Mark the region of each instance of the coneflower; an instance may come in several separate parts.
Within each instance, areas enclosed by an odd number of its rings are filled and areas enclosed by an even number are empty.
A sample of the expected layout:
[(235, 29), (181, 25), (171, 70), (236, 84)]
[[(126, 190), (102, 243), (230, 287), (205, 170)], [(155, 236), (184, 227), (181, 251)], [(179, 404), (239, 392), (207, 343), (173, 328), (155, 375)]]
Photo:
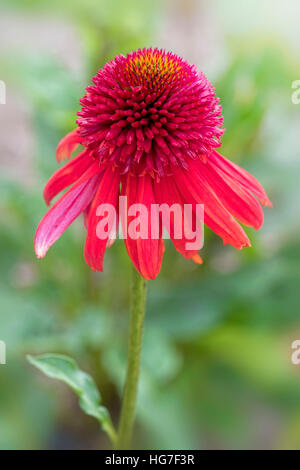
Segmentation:
[[(130, 207), (138, 203), (151, 212), (152, 205), (179, 206), (184, 214), (184, 205), (191, 205), (194, 217), (199, 217), (197, 210), (199, 204), (204, 206), (204, 222), (227, 243), (238, 249), (250, 246), (250, 241), (237, 220), (245, 225), (259, 229), (262, 225), (264, 216), (261, 206), (272, 206), (263, 188), (253, 176), (218, 153), (223, 132), (222, 110), (214, 89), (203, 73), (174, 54), (156, 49), (142, 49), (124, 56), (118, 56), (98, 71), (81, 102), (82, 109), (78, 114), (77, 127), (60, 142), (57, 149), (57, 161), (68, 159), (80, 144), (84, 149), (51, 177), (43, 191), (47, 205), (59, 193), (71, 185), (68, 190), (50, 209), (39, 224), (35, 239), (35, 250), (38, 257), (44, 257), (49, 248), (78, 216), (83, 212), (87, 229), (85, 248), (85, 259), (92, 269), (101, 271), (106, 248), (111, 244), (112, 232), (98, 237), (99, 207), (110, 205), (119, 212), (119, 196), (126, 196), (127, 204), (120, 215), (127, 251), (138, 273), (134, 269), (127, 374), (117, 444), (118, 448), (128, 447), (133, 424), (145, 307), (145, 279), (154, 279), (160, 271), (164, 249), (161, 224), (165, 222), (159, 217), (158, 237), (129, 236), (128, 227), (131, 218)], [(176, 249), (185, 257), (200, 263), (199, 249), (187, 249), (189, 239), (184, 231), (181, 237), (176, 237), (176, 219), (171, 216), (167, 229)], [(152, 220), (147, 220), (147, 229), (151, 229)]]
[[(53, 206), (41, 221), (36, 233), (35, 250), (38, 257), (43, 257), (49, 248), (72, 222), (84, 211), (87, 222), (87, 237), (85, 247), (85, 259), (92, 269), (101, 271), (108, 238), (97, 238), (96, 229), (98, 218), (95, 210), (102, 204), (113, 204), (117, 209), (119, 194), (127, 195), (128, 205), (139, 202), (147, 207), (155, 203), (204, 205), (204, 222), (226, 242), (238, 249), (250, 246), (250, 241), (236, 219), (246, 225), (259, 229), (263, 222), (263, 212), (258, 201), (265, 206), (271, 204), (263, 188), (253, 176), (219, 154), (215, 149), (221, 146), (222, 126), (222, 110), (214, 89), (203, 73), (174, 54), (156, 49), (143, 49), (125, 56), (121, 55), (105, 65), (93, 79), (94, 85), (87, 87), (77, 121), (78, 127), (61, 141), (57, 149), (57, 161), (69, 158), (80, 143), (85, 149), (52, 176), (45, 187), (44, 196), (47, 204), (60, 192), (66, 188), (72, 186)], [(132, 239), (128, 236), (125, 241), (128, 252), (137, 270), (147, 279), (154, 279), (160, 271), (164, 248), (162, 238)], [(196, 251), (186, 250), (186, 241), (183, 234), (182, 239), (175, 239), (171, 220), (170, 234), (176, 248), (183, 256), (202, 262)], [(124, 217), (123, 224), (128, 223), (129, 217)]]

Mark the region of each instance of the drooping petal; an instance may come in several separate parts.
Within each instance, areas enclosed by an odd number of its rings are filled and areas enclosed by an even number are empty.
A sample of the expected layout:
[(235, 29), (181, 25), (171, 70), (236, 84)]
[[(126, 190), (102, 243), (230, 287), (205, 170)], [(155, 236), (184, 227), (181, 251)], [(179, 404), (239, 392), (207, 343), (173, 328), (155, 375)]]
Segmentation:
[(239, 250), (243, 248), (251, 245), (251, 244), (246, 234), (242, 228), (229, 212), (225, 208), (216, 194), (212, 191), (210, 187), (194, 174), (181, 169), (176, 169), (174, 173), (176, 184), (186, 203), (191, 203), (195, 206), (198, 204), (204, 205), (204, 222), (216, 233), (223, 239), (224, 243), (229, 243)]
[(72, 184), (80, 178), (83, 174), (93, 163), (93, 161), (89, 155), (88, 151), (86, 149), (69, 162), (61, 168), (56, 171), (49, 180), (46, 185), (43, 193), (46, 204), (49, 205), (52, 199), (63, 190)]
[[(177, 251), (183, 255), (187, 259), (193, 258), (198, 252), (200, 248), (193, 250), (188, 250), (187, 248), (192, 239), (192, 221), (185, 217), (184, 206), (184, 201), (182, 196), (174, 184), (174, 179), (171, 177), (165, 177), (154, 183), (155, 194), (157, 202), (160, 206), (166, 204), (169, 209), (174, 208), (174, 212), (170, 211), (170, 216), (167, 221), (167, 224), (162, 220), (164, 226), (168, 232)], [(201, 241), (202, 239), (202, 233), (200, 233)], [(180, 223), (180, 230), (179, 226)], [(181, 231), (181, 238), (180, 236)]]
[(73, 151), (77, 148), (80, 143), (80, 137), (78, 133), (78, 128), (76, 128), (76, 129), (66, 135), (59, 143), (57, 147), (56, 154), (56, 159), (59, 163), (60, 162), (65, 159), (69, 159), (70, 158)]
[(214, 150), (209, 157), (212, 165), (217, 169), (221, 170), (228, 175), (231, 179), (236, 180), (242, 185), (254, 194), (259, 200), (263, 206), (268, 206), (273, 207), (272, 203), (268, 197), (262, 186), (253, 175), (252, 175), (244, 169), (240, 167), (236, 164), (230, 161)]
[[(157, 276), (160, 271), (163, 256), (164, 248), (158, 214), (155, 211), (151, 212), (151, 206), (156, 204), (153, 188), (153, 181), (151, 177), (147, 175), (142, 177), (128, 175), (124, 181), (122, 188), (122, 196), (127, 196), (127, 205), (126, 209), (120, 208), (120, 212), (123, 230), (125, 244), (129, 255), (135, 267), (145, 279), (152, 280)], [(135, 231), (130, 229), (138, 216), (141, 220), (140, 227)], [(132, 211), (134, 203), (141, 206), (136, 206), (138, 214), (133, 215), (134, 211)]]
[(235, 180), (233, 180), (224, 173), (216, 170), (214, 166), (210, 164), (210, 159), (208, 158), (206, 163), (199, 161), (193, 161), (190, 165), (190, 170), (202, 180), (204, 184), (214, 192), (228, 211), (242, 223), (258, 230), (262, 226), (264, 218), (264, 213), (257, 199), (243, 186)]
[[(102, 271), (103, 260), (110, 234), (116, 222), (116, 210), (120, 187), (120, 177), (119, 172), (115, 171), (109, 166), (103, 173), (97, 192), (89, 210), (87, 229), (87, 235), (84, 252), (86, 262), (93, 270)], [(106, 223), (109, 228), (107, 235), (103, 230), (99, 234), (100, 225), (99, 225), (105, 216)], [(103, 209), (103, 213), (98, 213), (101, 212), (101, 205)]]
[[(42, 219), (37, 229), (35, 237), (35, 252), (38, 258), (43, 258), (46, 254), (48, 250), (68, 227), (85, 209), (91, 202), (95, 194), (99, 181), (99, 168), (97, 164), (95, 164), (84, 174), (82, 178), (77, 181), (48, 211)], [(85, 177), (89, 174), (89, 178)]]

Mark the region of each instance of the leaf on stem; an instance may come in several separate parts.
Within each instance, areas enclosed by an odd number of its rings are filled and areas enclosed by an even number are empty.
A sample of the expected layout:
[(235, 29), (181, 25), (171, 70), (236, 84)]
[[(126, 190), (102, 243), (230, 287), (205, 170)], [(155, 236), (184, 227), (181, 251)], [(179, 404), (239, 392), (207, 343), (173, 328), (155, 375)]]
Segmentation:
[(80, 408), (88, 415), (97, 419), (103, 429), (109, 436), (113, 443), (115, 442), (116, 434), (107, 409), (101, 405), (101, 396), (92, 377), (86, 373), (79, 369), (78, 365), (72, 358), (58, 354), (46, 354), (34, 357), (29, 355), (27, 357), (29, 362), (49, 377), (59, 380), (65, 383), (78, 395)]

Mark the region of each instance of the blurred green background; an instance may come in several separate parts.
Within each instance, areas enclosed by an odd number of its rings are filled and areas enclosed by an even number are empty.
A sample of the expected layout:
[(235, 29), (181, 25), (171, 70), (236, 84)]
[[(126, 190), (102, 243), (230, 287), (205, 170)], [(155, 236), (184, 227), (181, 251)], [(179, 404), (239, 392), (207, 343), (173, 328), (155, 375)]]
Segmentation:
[(254, 247), (238, 253), (207, 230), (203, 252), (204, 266), (198, 266), (183, 259), (168, 242), (161, 275), (149, 285), (149, 290), (142, 373), (134, 448), (160, 449), (300, 449), (300, 368), (291, 364), (291, 342), (300, 338), (299, 285), (300, 281), (299, 146), (300, 105), (291, 104), (292, 82), (300, 78), (299, 25), (299, 1), (198, 0), (63, 0), (0, 0), (0, 78), (7, 84), (7, 105), (0, 105), (0, 254), (0, 339), (7, 343), (7, 365), (0, 365), (0, 449), (107, 449), (108, 442), (95, 421), (82, 413), (73, 394), (65, 386), (45, 378), (26, 362), (26, 354), (57, 352), (73, 356), (81, 367), (93, 375), (115, 421), (118, 417), (126, 360), (129, 260), (122, 242), (117, 242), (106, 254), (103, 274), (95, 274), (85, 265), (83, 257), (84, 229), (81, 219), (72, 225), (41, 262), (34, 259), (33, 244), (35, 228), (46, 209), (42, 197), (43, 186), (56, 168), (55, 149), (60, 138), (74, 127), (79, 100), (92, 75), (115, 55), (146, 46), (165, 47), (197, 64), (213, 82), (222, 102), (226, 129), (222, 153), (251, 171), (265, 186), (274, 204), (274, 210), (266, 210), (265, 224), (260, 232), (247, 230)]

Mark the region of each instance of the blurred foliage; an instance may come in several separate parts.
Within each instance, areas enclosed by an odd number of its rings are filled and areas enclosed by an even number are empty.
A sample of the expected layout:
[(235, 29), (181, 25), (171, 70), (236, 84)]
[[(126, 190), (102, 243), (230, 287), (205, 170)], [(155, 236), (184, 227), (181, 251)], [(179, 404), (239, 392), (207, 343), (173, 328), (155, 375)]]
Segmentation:
[[(274, 211), (266, 211), (266, 222), (260, 234), (248, 229), (254, 247), (238, 254), (207, 230), (203, 255), (206, 264), (199, 267), (179, 256), (168, 242), (162, 272), (157, 281), (149, 285), (148, 308), (138, 412), (136, 448), (300, 448), (300, 397), (299, 370), (290, 364), (291, 343), (300, 331), (299, 313), (300, 249), (298, 231), (299, 173), (298, 136), (292, 123), (299, 121), (299, 108), (291, 104), (291, 84), (297, 69), (282, 45), (259, 38), (244, 41), (239, 37), (231, 37), (226, 45), (230, 62), (215, 84), (223, 105), (226, 131), (223, 153), (249, 169), (265, 184), (275, 206)], [(0, 366), (0, 448), (94, 448), (100, 445), (98, 428), (92, 419), (79, 412), (76, 401), (65, 389), (35, 374), (25, 361), (25, 355), (53, 352), (70, 355), (94, 377), (114, 421), (119, 411), (119, 397), (125, 374), (129, 261), (122, 242), (116, 242), (106, 255), (103, 275), (92, 273), (83, 261), (84, 228), (79, 220), (72, 225), (41, 262), (36, 260), (33, 251), (34, 231), (45, 209), (42, 197), (42, 187), (56, 166), (54, 154), (58, 140), (73, 127), (80, 97), (92, 74), (108, 59), (119, 53), (150, 44), (161, 13), (159, 2), (79, 0), (61, 2), (2, 0), (1, 6), (26, 14), (49, 14), (66, 19), (74, 24), (84, 45), (84, 61), (82, 73), (76, 76), (52, 56), (38, 51), (16, 51), (1, 58), (3, 70), (31, 108), (36, 144), (34, 164), (38, 177), (35, 186), (26, 188), (1, 176), (0, 203), (0, 279), (0, 338), (7, 343), (7, 366)], [(107, 443), (103, 436), (100, 444), (104, 449)]]

